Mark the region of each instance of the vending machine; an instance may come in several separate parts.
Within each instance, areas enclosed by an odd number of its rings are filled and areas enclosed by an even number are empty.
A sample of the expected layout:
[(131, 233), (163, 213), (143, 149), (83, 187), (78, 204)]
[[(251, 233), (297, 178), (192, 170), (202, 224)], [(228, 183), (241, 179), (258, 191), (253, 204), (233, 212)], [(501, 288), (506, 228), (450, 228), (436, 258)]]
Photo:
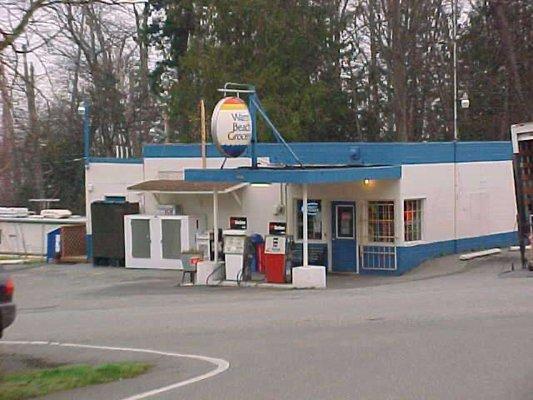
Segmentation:
[(250, 245), (250, 240), (245, 230), (232, 229), (223, 231), (223, 237), (224, 245), (223, 250), (225, 258), (225, 270), (226, 280), (233, 281), (239, 281), (246, 280), (247, 276), (246, 266), (248, 265), (249, 260), (248, 260)]
[(287, 281), (286, 276), (287, 254), (288, 246), (286, 232), (286, 224), (282, 223), (272, 222), (269, 225), (269, 235), (266, 236), (265, 241), (264, 259), (265, 267), (265, 280), (269, 283), (284, 283)]

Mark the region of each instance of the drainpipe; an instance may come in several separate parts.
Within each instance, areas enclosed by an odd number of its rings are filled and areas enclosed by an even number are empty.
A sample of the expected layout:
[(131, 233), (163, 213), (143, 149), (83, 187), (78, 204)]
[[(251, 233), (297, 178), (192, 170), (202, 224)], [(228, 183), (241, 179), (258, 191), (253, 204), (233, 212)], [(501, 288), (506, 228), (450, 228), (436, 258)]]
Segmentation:
[(90, 138), (90, 111), (91, 113), (90, 107), (90, 103), (86, 98), (83, 102), (83, 107), (79, 109), (83, 111), (83, 127), (84, 149), (84, 156), (85, 164), (88, 165), (90, 157), (90, 145), (91, 147)]
[(457, 93), (457, 5), (457, 0), (452, 0), (452, 6), (453, 30), (452, 32), (453, 38), (453, 103), (454, 122), (453, 120), (454, 137), (454, 207), (454, 253), (458, 253), (457, 236), (457, 194), (457, 143), (459, 136), (458, 126)]
[(458, 253), (458, 243), (457, 245), (458, 237), (458, 231), (457, 227), (458, 223), (457, 212), (457, 200), (458, 192), (457, 159), (457, 139), (455, 138), (453, 142), (453, 190), (454, 200), (453, 219), (454, 217), (453, 223), (453, 227), (454, 233), (453, 231), (454, 241), (454, 253)]

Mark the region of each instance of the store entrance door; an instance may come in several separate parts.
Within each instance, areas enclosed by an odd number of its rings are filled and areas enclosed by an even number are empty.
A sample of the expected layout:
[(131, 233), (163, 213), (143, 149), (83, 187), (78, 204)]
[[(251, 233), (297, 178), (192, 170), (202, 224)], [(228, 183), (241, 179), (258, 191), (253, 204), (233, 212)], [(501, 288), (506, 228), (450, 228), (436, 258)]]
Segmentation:
[(332, 268), (334, 272), (356, 272), (357, 259), (356, 225), (355, 202), (340, 201), (336, 201), (332, 203), (332, 232), (331, 236), (332, 240)]

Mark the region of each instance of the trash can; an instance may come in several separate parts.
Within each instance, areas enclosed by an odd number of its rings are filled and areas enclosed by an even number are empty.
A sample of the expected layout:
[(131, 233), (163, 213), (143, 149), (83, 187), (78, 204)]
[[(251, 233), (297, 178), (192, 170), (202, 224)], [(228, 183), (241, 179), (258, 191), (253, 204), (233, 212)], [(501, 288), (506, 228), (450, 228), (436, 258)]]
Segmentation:
[(47, 251), (46, 262), (49, 264), (51, 260), (58, 261), (60, 257), (61, 253), (61, 244), (60, 240), (61, 240), (60, 234), (61, 232), (60, 227), (51, 231), (47, 235)]
[(255, 250), (254, 253), (254, 258), (253, 262), (254, 266), (254, 271), (264, 273), (264, 241), (263, 237), (259, 234), (253, 234), (250, 238)]

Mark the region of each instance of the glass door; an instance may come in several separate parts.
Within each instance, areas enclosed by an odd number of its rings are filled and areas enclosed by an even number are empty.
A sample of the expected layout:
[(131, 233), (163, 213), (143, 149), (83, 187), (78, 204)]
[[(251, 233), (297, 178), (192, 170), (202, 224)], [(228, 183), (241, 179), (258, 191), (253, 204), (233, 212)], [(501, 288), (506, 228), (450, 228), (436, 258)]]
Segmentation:
[(355, 202), (337, 202), (332, 202), (332, 265), (333, 271), (344, 272), (356, 272), (357, 256), (356, 230), (355, 217)]
[(150, 219), (131, 219), (132, 241), (132, 258), (150, 258), (151, 254)]
[(179, 259), (181, 255), (181, 220), (173, 219), (161, 219), (161, 235), (162, 257), (166, 259)]

